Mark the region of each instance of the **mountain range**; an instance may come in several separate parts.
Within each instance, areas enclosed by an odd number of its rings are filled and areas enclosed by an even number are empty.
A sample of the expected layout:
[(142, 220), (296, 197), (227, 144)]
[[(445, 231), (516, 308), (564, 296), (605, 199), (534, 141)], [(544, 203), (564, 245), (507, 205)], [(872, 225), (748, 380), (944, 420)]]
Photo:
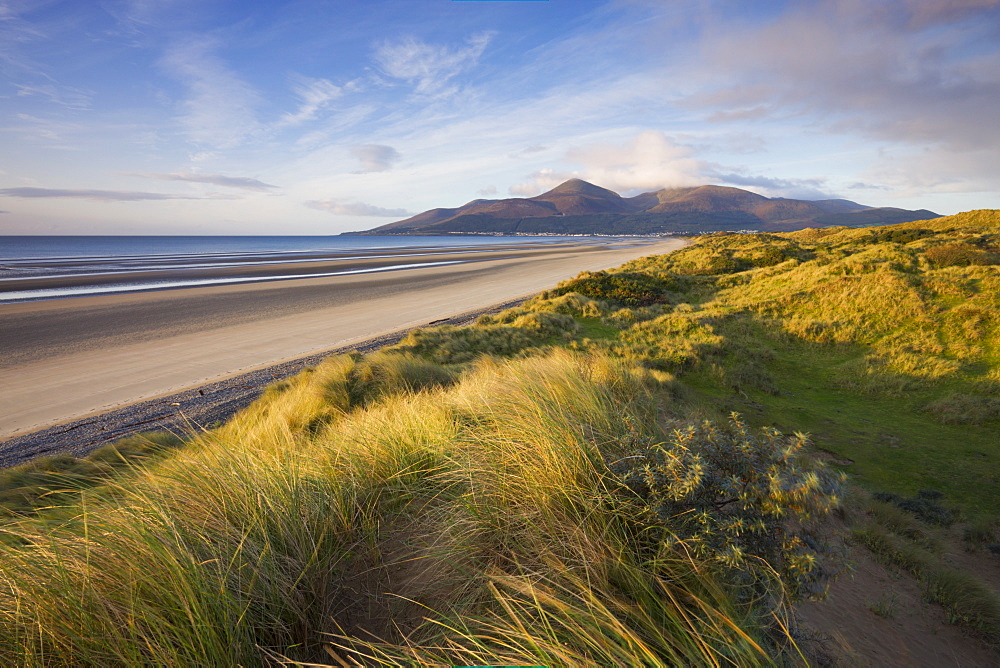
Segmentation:
[(773, 232), (840, 225), (856, 227), (891, 224), (936, 218), (940, 215), (924, 209), (914, 211), (888, 207), (874, 208), (843, 199), (809, 200), (769, 198), (738, 188), (710, 185), (681, 188), (668, 188), (627, 197), (579, 179), (571, 179), (536, 197), (493, 200), (478, 199), (456, 208), (435, 208), (408, 218), (355, 234), (383, 235), (388, 234), (656, 234), (746, 230), (750, 229)]

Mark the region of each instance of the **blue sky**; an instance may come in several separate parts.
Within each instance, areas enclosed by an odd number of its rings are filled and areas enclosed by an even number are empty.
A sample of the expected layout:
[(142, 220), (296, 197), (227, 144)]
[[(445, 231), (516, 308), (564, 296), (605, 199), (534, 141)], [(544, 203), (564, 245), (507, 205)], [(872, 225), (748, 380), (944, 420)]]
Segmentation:
[(460, 205), (472, 199), (535, 195), (573, 176), (625, 193), (708, 183), (741, 187), (769, 196), (842, 197), (872, 205), (930, 209), (946, 214), (976, 208), (1000, 208), (1000, 0), (842, 0), (766, 2), (715, 0), (550, 0), (546, 1), (348, 0), (0, 0), (0, 234), (331, 234), (376, 226), (429, 208)]

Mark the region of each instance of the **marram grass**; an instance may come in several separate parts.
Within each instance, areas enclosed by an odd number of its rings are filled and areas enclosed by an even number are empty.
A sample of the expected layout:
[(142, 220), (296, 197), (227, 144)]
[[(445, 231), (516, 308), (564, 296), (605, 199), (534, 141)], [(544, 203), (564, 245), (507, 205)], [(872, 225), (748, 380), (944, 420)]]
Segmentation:
[[(2, 526), (6, 541), (0, 549), (0, 663), (7, 665), (257, 665), (295, 660), (338, 664), (473, 663), (756, 665), (780, 660), (790, 650), (779, 583), (770, 609), (756, 609), (719, 582), (711, 566), (684, 553), (658, 550), (635, 521), (634, 510), (605, 466), (605, 454), (620, 456), (629, 443), (662, 437), (653, 396), (662, 375), (605, 357), (559, 352), (518, 360), (482, 359), (458, 376), (428, 369), (403, 355), (335, 360), (270, 391), (225, 427), (198, 436), (166, 457), (80, 494), (57, 515), (29, 513)], [(382, 371), (359, 372), (369, 361)]]

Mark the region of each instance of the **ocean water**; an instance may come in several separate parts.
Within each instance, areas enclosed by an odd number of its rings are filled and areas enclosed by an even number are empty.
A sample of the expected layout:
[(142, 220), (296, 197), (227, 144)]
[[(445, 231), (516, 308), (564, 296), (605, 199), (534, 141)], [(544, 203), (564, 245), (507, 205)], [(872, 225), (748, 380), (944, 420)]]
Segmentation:
[[(575, 237), (411, 236), (0, 236), (0, 304), (4, 303), (162, 289), (393, 271), (476, 260), (477, 254), (544, 244), (607, 243), (608, 239), (584, 239)], [(296, 264), (334, 261), (355, 264), (334, 271), (301, 273), (293, 268)], [(452, 259), (436, 261), (434, 256), (447, 254)], [(270, 268), (280, 264), (281, 270)]]
[(0, 263), (6, 264), (12, 261), (36, 259), (111, 258), (174, 256), (253, 255), (277, 253), (295, 254), (300, 253), (376, 249), (426, 248), (469, 248), (500, 243), (530, 244), (566, 240), (580, 241), (580, 238), (560, 237), (434, 236), (332, 236), (0, 236)]

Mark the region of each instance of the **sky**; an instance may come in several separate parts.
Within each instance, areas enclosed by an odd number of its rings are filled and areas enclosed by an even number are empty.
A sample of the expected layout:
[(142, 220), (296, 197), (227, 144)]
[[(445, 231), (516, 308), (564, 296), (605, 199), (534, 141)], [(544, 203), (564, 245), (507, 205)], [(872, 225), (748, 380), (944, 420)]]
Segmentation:
[(288, 0), (0, 0), (0, 234), (331, 234), (366, 229), (437, 207), (455, 207), (474, 199), (534, 196), (575, 176), (628, 196), (662, 188), (715, 184), (744, 188), (770, 197), (845, 198), (869, 205), (929, 209), (942, 214), (1000, 206), (1000, 0)]

